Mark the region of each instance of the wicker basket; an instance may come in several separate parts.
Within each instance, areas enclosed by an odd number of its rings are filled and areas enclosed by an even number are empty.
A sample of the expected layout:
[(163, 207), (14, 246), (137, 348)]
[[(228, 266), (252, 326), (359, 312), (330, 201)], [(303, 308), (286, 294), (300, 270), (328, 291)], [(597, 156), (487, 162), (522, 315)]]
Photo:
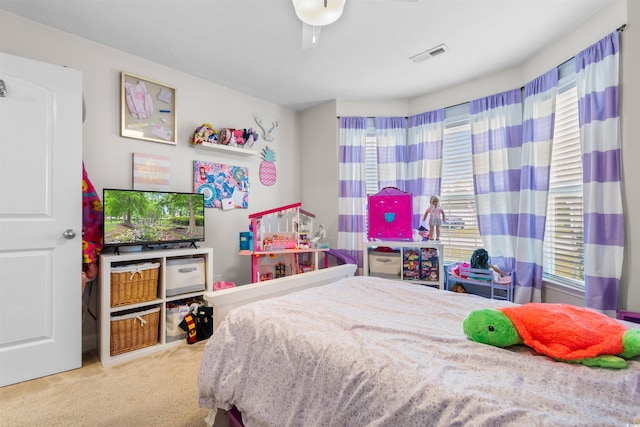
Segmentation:
[(156, 344), (159, 339), (159, 322), (160, 308), (158, 307), (152, 309), (113, 316), (111, 318), (111, 356)]
[(148, 262), (139, 264), (118, 266), (111, 269), (111, 307), (115, 307), (128, 304), (150, 301), (157, 298), (158, 279), (160, 264), (156, 262)]

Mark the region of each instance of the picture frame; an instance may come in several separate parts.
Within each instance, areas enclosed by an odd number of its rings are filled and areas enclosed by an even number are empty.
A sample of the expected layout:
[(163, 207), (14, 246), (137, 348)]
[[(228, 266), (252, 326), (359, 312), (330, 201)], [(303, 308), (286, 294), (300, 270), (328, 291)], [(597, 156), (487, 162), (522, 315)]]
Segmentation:
[(166, 84), (122, 71), (121, 76), (121, 136), (131, 138), (175, 145), (177, 144), (176, 109), (176, 89)]

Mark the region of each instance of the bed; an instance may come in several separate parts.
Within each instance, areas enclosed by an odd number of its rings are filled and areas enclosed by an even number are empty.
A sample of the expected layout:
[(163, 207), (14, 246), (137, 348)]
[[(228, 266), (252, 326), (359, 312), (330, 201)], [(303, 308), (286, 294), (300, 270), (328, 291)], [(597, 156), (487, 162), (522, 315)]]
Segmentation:
[[(640, 359), (630, 359), (627, 369), (613, 370), (556, 362), (524, 346), (502, 349), (472, 342), (462, 332), (462, 321), (473, 309), (513, 305), (507, 301), (499, 301), (386, 279), (340, 274), (333, 283), (307, 284), (291, 293), (278, 291), (280, 296), (259, 300), (252, 296), (242, 305), (236, 290), (234, 307), (216, 320), (216, 331), (205, 347), (199, 375), (199, 406), (213, 410), (240, 410), (244, 426), (362, 426), (551, 425), (626, 426), (640, 423)], [(228, 308), (228, 294), (212, 302)]]

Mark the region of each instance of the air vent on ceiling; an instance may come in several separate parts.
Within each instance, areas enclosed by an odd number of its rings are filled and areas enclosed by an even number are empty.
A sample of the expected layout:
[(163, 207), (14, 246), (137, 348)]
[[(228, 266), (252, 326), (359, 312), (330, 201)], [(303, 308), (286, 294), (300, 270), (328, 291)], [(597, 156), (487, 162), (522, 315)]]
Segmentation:
[(415, 63), (419, 63), (428, 59), (445, 53), (451, 50), (444, 43), (433, 48), (410, 57), (409, 59)]

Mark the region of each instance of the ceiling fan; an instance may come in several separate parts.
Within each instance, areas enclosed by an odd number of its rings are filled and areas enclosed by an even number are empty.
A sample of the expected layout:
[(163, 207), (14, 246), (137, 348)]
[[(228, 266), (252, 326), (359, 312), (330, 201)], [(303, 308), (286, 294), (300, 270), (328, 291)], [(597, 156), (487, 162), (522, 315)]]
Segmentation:
[[(302, 22), (302, 49), (308, 49), (317, 46), (322, 27), (333, 23), (339, 19), (343, 12), (346, 0), (292, 0), (296, 14)], [(415, 2), (419, 0), (377, 0), (378, 1), (396, 1)]]

